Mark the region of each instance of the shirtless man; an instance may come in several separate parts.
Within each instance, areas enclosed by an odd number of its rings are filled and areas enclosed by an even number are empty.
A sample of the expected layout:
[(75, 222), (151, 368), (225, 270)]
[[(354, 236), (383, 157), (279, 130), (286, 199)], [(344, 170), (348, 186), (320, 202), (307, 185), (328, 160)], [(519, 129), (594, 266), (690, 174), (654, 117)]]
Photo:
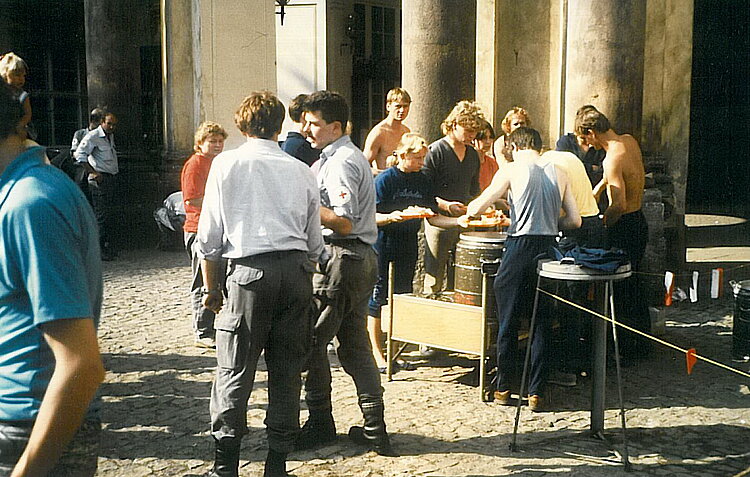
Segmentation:
[(371, 163), (375, 174), (379, 173), (387, 168), (387, 159), (393, 152), (404, 134), (410, 132), (409, 128), (401, 123), (408, 115), (411, 102), (411, 96), (403, 88), (393, 88), (387, 93), (386, 106), (387, 116), (370, 131), (366, 139), (363, 152), (367, 160)]
[[(583, 138), (587, 144), (597, 149), (603, 149), (607, 152), (602, 164), (604, 177), (594, 190), (595, 197), (599, 197), (606, 188), (609, 204), (604, 213), (603, 220), (607, 233), (607, 242), (609, 246), (623, 249), (629, 256), (632, 268), (636, 273), (629, 279), (616, 283), (615, 293), (617, 317), (623, 322), (645, 332), (650, 332), (650, 319), (646, 300), (639, 280), (640, 262), (643, 257), (648, 239), (648, 226), (641, 209), (645, 178), (645, 172), (640, 148), (635, 138), (627, 134), (618, 134), (613, 131), (607, 118), (593, 106), (588, 105), (579, 109), (575, 122), (575, 134)], [(622, 353), (624, 358), (633, 358), (645, 355), (644, 350), (648, 342), (644, 340), (639, 340), (631, 333), (624, 333), (622, 337)]]

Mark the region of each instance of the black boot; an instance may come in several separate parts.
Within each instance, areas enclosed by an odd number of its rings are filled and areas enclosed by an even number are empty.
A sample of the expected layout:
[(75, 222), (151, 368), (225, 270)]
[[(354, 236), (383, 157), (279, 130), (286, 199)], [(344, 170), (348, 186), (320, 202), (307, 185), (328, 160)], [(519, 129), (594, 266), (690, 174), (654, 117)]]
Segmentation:
[(286, 472), (286, 459), (287, 455), (286, 453), (282, 453), (269, 449), (266, 460), (263, 477), (294, 477)]
[(359, 405), (362, 411), (364, 418), (364, 427), (358, 426), (351, 427), (349, 431), (349, 436), (352, 441), (360, 445), (365, 445), (380, 455), (394, 457), (400, 456), (392, 447), (386, 430), (386, 425), (384, 421), (384, 406), (382, 397), (378, 396), (364, 395), (359, 396)]
[(213, 469), (204, 477), (238, 477), (238, 471), (240, 450), (241, 438), (235, 437), (225, 437), (218, 440), (214, 438), (215, 446), (215, 461)]
[(302, 428), (295, 442), (295, 450), (303, 450), (310, 449), (336, 440), (336, 427), (330, 408), (325, 410), (310, 410), (309, 418)]

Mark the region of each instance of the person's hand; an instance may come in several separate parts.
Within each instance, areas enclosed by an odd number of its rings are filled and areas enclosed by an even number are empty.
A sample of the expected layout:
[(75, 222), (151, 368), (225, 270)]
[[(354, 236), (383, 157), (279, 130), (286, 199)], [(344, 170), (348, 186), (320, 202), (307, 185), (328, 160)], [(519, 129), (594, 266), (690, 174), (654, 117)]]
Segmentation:
[(99, 173), (95, 171), (88, 174), (88, 181), (93, 181), (98, 183), (101, 181), (102, 175)]
[(208, 309), (217, 314), (219, 313), (223, 305), (223, 295), (221, 289), (211, 289), (206, 292), (203, 298), (203, 305)]
[(402, 222), (405, 220), (400, 211), (394, 211), (390, 213), (387, 216), (388, 223), (395, 223)]
[(467, 210), (467, 206), (460, 202), (450, 202), (448, 206), (449, 213), (453, 216), (460, 216), (466, 214)]
[(456, 222), (459, 226), (463, 228), (467, 228), (469, 227), (468, 223), (471, 219), (470, 216), (466, 215), (460, 215), (462, 216), (456, 218)]

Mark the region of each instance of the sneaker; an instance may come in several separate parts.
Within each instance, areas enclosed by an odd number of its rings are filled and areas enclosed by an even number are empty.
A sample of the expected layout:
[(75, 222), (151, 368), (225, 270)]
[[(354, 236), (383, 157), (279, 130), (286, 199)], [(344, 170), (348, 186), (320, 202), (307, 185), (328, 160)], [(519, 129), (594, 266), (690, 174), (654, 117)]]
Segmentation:
[(532, 395), (528, 397), (529, 409), (533, 412), (544, 412), (544, 399), (540, 396), (536, 395)]
[(202, 348), (215, 349), (216, 347), (215, 341), (214, 338), (208, 337), (203, 337), (201, 338), (196, 338), (195, 343), (194, 343), (196, 347)]
[(430, 358), (435, 357), (438, 353), (436, 349), (425, 345), (420, 345), (419, 348), (419, 355), (424, 358)]
[(558, 371), (552, 373), (548, 380), (549, 383), (565, 387), (572, 387), (576, 386), (577, 382), (577, 378), (576, 374), (571, 373), (567, 373)]
[(511, 405), (511, 390), (501, 391), (495, 390), (493, 394), (494, 401), (501, 405)]

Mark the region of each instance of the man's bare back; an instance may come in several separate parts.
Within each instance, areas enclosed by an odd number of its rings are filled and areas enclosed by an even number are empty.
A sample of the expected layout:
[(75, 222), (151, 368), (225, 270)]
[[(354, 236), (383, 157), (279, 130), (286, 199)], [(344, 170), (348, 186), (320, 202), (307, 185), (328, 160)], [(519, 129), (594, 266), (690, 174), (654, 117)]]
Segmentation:
[(379, 123), (368, 133), (363, 152), (368, 160), (378, 172), (385, 169), (387, 157), (391, 155), (396, 148), (403, 134), (410, 132), (409, 128), (400, 122), (392, 121), (387, 117)]
[(601, 192), (603, 184), (606, 187), (610, 204), (604, 214), (605, 224), (614, 224), (622, 215), (641, 210), (645, 179), (645, 172), (640, 148), (637, 141), (632, 136), (627, 134), (619, 135), (610, 129), (606, 133), (597, 133), (597, 140), (607, 152), (606, 156), (603, 162), (604, 177), (601, 184), (597, 188), (597, 192)]

